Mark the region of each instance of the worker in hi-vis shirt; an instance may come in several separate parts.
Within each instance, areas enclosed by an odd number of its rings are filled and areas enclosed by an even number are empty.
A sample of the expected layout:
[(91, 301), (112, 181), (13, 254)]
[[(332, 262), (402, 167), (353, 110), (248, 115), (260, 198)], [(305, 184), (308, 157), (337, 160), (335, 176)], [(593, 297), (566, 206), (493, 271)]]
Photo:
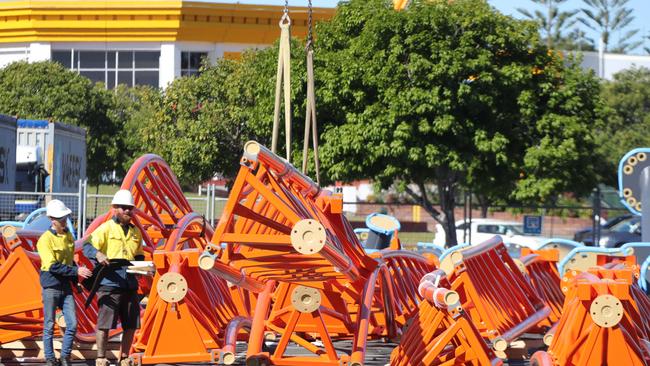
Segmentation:
[(129, 190), (120, 190), (115, 194), (111, 203), (114, 215), (111, 219), (99, 226), (90, 236), (83, 248), (84, 255), (99, 266), (104, 266), (105, 274), (101, 278), (97, 292), (99, 308), (98, 315), (96, 340), (97, 344), (97, 353), (96, 366), (105, 366), (109, 365), (106, 355), (106, 350), (109, 329), (116, 328), (119, 320), (123, 330), (120, 351), (119, 366), (132, 365), (128, 355), (136, 329), (140, 327), (140, 313), (139, 298), (137, 293), (138, 283), (134, 274), (127, 272), (128, 264), (121, 265), (120, 261), (144, 260), (144, 254), (142, 246), (142, 235), (139, 229), (131, 223), (134, 206), (134, 198)]
[[(47, 204), (46, 214), (51, 221), (51, 226), (46, 232), (42, 234), (37, 243), (37, 250), (41, 260), (40, 283), (42, 287), (42, 298), (44, 309), (44, 316), (43, 339), (45, 357), (47, 366), (53, 366), (57, 365), (66, 366), (71, 364), (70, 358), (73, 340), (77, 329), (77, 322), (75, 310), (75, 303), (72, 291), (77, 285), (78, 277), (88, 278), (92, 273), (88, 268), (76, 265), (73, 260), (74, 250), (74, 241), (72, 235), (67, 228), (67, 220), (72, 211), (59, 200), (52, 200)], [(53, 334), (56, 308), (62, 309), (65, 323), (65, 329), (60, 356), (60, 362), (56, 359), (53, 347)]]

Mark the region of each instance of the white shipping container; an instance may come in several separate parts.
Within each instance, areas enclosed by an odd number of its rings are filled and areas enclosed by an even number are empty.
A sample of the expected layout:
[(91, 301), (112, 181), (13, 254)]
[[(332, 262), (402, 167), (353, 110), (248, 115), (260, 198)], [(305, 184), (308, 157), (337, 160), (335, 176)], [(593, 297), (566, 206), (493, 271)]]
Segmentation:
[(70, 193), (78, 192), (80, 179), (86, 179), (86, 131), (82, 128), (57, 122), (51, 122), (40, 120), (27, 120), (19, 119), (17, 123), (17, 146), (39, 146), (42, 150), (45, 169), (49, 174), (45, 183), (45, 192)]

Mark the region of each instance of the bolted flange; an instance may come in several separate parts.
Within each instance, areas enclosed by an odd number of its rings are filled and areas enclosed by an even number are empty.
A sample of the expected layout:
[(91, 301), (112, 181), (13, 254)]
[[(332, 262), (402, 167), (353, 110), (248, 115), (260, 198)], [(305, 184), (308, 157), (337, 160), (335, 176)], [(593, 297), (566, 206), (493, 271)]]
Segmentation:
[(180, 273), (170, 272), (161, 276), (157, 283), (157, 291), (161, 299), (168, 303), (179, 302), (187, 295), (188, 285), (186, 279)]
[(293, 248), (299, 253), (307, 255), (317, 253), (324, 247), (326, 240), (326, 231), (322, 224), (315, 220), (311, 219), (305, 219), (297, 222), (292, 229), (290, 237)]
[(590, 308), (590, 314), (595, 324), (604, 328), (609, 328), (618, 324), (622, 319), (624, 312), (623, 307), (620, 300), (614, 296), (610, 295), (600, 295), (592, 301)]
[(297, 286), (293, 291), (291, 297), (294, 308), (300, 312), (305, 313), (311, 313), (315, 311), (320, 307), (321, 303), (321, 295), (319, 290), (312, 288), (304, 286)]

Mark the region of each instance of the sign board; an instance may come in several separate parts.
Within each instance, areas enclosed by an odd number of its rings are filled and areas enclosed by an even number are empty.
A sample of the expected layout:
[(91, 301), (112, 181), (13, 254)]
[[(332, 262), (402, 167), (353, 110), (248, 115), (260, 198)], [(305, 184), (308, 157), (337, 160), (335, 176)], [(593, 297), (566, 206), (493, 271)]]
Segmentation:
[(541, 235), (542, 229), (543, 217), (540, 215), (525, 215), (523, 224), (524, 234), (533, 235)]

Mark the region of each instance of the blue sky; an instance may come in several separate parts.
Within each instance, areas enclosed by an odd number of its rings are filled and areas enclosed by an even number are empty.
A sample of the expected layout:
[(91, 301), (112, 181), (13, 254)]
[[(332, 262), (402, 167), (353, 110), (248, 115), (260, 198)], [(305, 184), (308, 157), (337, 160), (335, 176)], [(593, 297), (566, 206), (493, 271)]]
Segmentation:
[[(641, 35), (650, 35), (650, 23), (642, 21), (650, 16), (650, 0), (629, 0), (628, 7), (634, 9), (635, 21), (630, 25), (630, 29), (640, 29), (637, 39), (641, 41)], [(488, 0), (488, 2), (502, 12), (520, 18), (521, 16), (516, 9), (520, 7), (534, 10), (537, 6), (529, 0)], [(256, 4), (284, 5), (284, 0), (198, 0), (201, 1), (235, 3)], [(561, 10), (572, 10), (584, 7), (582, 0), (570, 0), (561, 5)], [(335, 7), (339, 0), (312, 0), (314, 6), (319, 7)], [(307, 6), (307, 0), (289, 0), (289, 6)], [(592, 31), (581, 25), (581, 27), (591, 39), (597, 40), (598, 36)], [(643, 53), (641, 46), (632, 53)], [(650, 48), (650, 40), (644, 40), (645, 46)], [(617, 41), (617, 34), (613, 34), (613, 41)]]

